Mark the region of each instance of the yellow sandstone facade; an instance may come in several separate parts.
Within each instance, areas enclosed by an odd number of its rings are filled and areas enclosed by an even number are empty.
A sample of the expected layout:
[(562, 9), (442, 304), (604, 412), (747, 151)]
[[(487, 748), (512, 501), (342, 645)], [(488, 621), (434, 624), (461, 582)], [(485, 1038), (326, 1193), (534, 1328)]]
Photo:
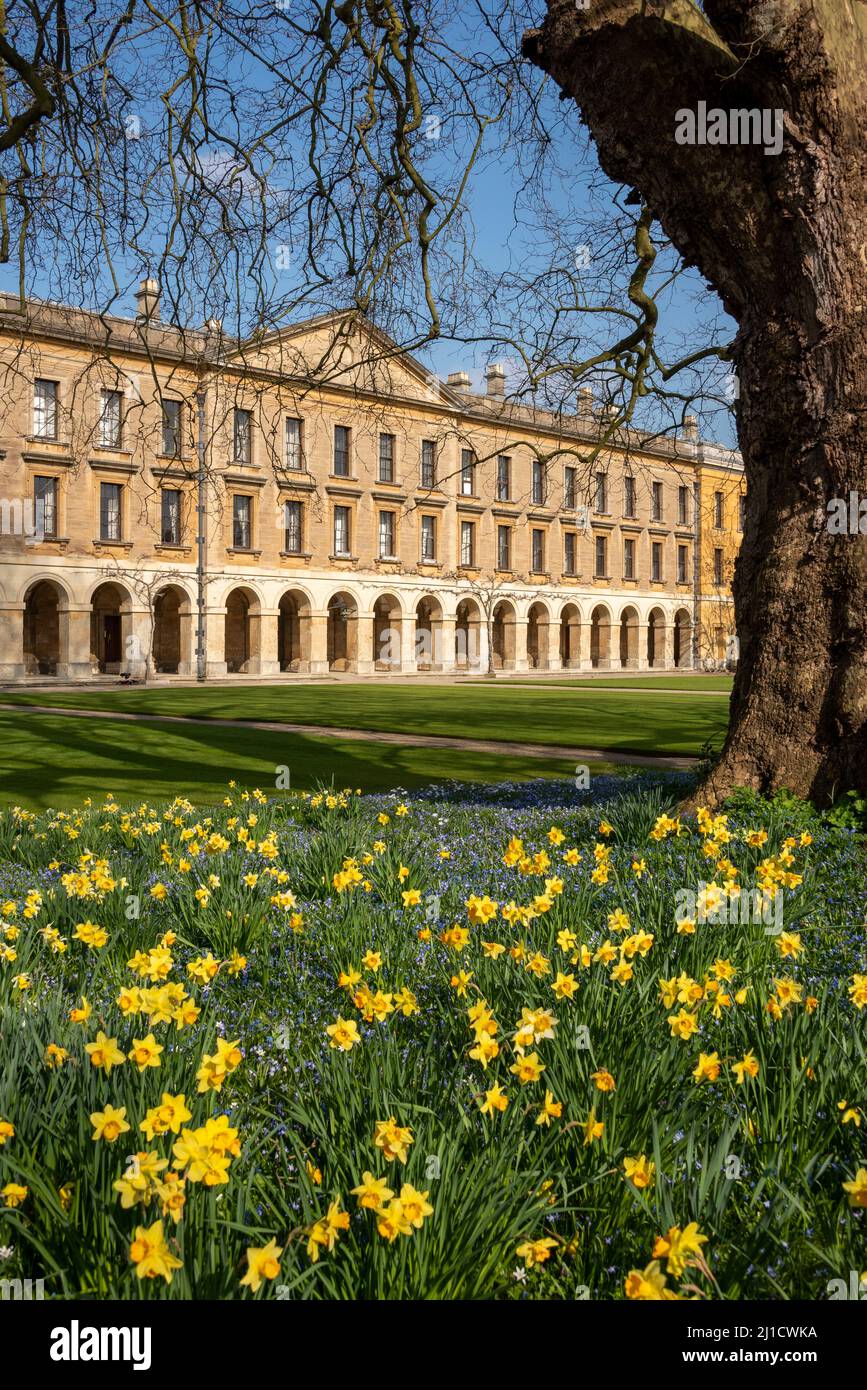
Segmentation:
[(230, 339), (217, 322), (192, 332), (161, 322), (156, 283), (144, 281), (135, 318), (98, 316), (64, 306), (0, 296), (0, 679), (88, 681), (128, 674), (161, 678), (447, 672), (489, 669), (527, 671), (711, 667), (733, 658), (730, 580), (742, 523), (743, 472), (737, 455), (699, 441), (692, 421), (677, 441), (630, 439), (589, 458), (604, 426), (584, 391), (573, 414), (556, 414), (507, 402), (502, 367), (488, 367), (485, 393), (474, 393), (462, 372), (441, 382), (367, 323), (350, 314), (332, 314), (243, 343)]

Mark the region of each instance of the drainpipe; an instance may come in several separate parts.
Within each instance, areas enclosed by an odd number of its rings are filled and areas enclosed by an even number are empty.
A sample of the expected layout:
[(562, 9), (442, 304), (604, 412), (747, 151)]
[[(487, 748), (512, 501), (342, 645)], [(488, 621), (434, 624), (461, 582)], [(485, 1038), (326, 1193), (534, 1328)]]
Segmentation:
[(206, 679), (206, 505), (205, 446), (206, 426), (205, 415), (206, 391), (201, 387), (196, 394), (198, 413), (198, 427), (197, 448), (198, 458), (197, 481), (197, 532), (196, 536), (197, 550), (197, 568), (196, 572), (197, 590), (196, 665), (197, 680), (203, 683)]
[(695, 534), (694, 547), (693, 606), (692, 641), (692, 664), (694, 670), (698, 670), (700, 662), (700, 641), (699, 622), (701, 610), (700, 596), (702, 567), (702, 538), (703, 528), (701, 508), (701, 474), (693, 484), (693, 510)]

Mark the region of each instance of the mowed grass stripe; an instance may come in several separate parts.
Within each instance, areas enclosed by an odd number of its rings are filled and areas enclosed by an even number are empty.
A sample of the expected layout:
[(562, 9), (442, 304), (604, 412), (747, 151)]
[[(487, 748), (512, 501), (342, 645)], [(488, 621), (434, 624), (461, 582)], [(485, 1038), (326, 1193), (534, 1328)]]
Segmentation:
[(41, 704), (74, 708), (208, 718), (281, 721), (343, 728), (561, 745), (644, 754), (699, 754), (707, 741), (721, 742), (727, 725), (728, 698), (647, 691), (645, 700), (614, 690), (597, 691), (493, 686), (414, 686), (362, 683), (333, 685), (287, 685), (206, 688), (174, 687), (115, 690), (1, 692), (0, 703)]
[[(33, 808), (81, 806), (83, 798), (113, 792), (118, 801), (171, 799), (180, 793), (197, 803), (216, 803), (225, 796), (228, 782), (274, 790), (277, 766), (288, 766), (293, 790), (309, 790), (322, 781), (375, 792), (401, 787), (407, 790), (451, 779), (470, 782), (522, 781), (540, 777), (573, 776), (574, 764), (569, 760), (414, 747), (235, 728), (86, 719), (22, 712), (0, 715), (0, 802)], [(621, 771), (610, 764), (594, 764), (593, 773)]]

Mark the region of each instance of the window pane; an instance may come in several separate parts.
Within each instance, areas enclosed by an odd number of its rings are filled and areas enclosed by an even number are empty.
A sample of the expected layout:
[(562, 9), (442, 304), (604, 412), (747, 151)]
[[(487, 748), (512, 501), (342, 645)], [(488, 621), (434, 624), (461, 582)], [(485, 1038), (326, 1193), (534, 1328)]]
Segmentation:
[(234, 461), (241, 463), (249, 463), (251, 456), (251, 412), (241, 409), (236, 409), (234, 413)]
[(606, 475), (602, 472), (596, 473), (596, 511), (603, 513), (607, 512), (607, 482)]
[(347, 507), (340, 506), (335, 508), (334, 519), (334, 553), (339, 555), (350, 554), (350, 513)]
[(421, 558), (425, 560), (435, 560), (435, 518), (431, 516), (423, 516), (421, 520)]
[(43, 379), (37, 379), (34, 384), (34, 435), (41, 438), (56, 438), (57, 432), (57, 382)]
[(461, 490), (464, 495), (474, 495), (474, 469), (475, 461), (473, 453), (468, 450), (462, 450), (461, 479)]
[(595, 537), (595, 571), (596, 575), (602, 577), (605, 575), (606, 563), (606, 539), (603, 537)]
[(380, 557), (391, 557), (394, 553), (394, 516), (393, 512), (381, 511), (379, 515), (379, 551)]
[(34, 480), (34, 517), (36, 533), (43, 536), (55, 536), (57, 532), (57, 481), (54, 477), (36, 476)]
[(167, 456), (176, 457), (180, 452), (180, 402), (168, 400), (162, 402), (162, 453)]
[(435, 484), (435, 448), (434, 441), (428, 440), (422, 440), (421, 474), (421, 485), (426, 488), (433, 488)]
[(285, 502), (284, 513), (284, 526), (285, 530), (284, 547), (287, 552), (294, 553), (300, 553), (302, 548), (302, 503), (294, 501)]
[(301, 435), (301, 419), (294, 417), (286, 417), (286, 467), (297, 471), (302, 468)]
[(627, 476), (624, 479), (624, 514), (631, 517), (635, 512), (635, 487), (634, 478)]
[(100, 538), (106, 540), (121, 540), (121, 484), (103, 483), (100, 486)]
[(163, 543), (170, 544), (180, 544), (180, 491), (172, 489), (163, 489), (162, 494), (162, 513), (161, 536)]
[(394, 482), (394, 453), (395, 437), (390, 434), (379, 434), (379, 482)]
[(336, 426), (334, 442), (334, 471), (337, 476), (350, 476), (350, 431), (348, 427)]
[(461, 564), (469, 566), (473, 564), (474, 539), (473, 530), (474, 532), (473, 524), (469, 522), (461, 522)]
[(498, 526), (498, 567), (502, 570), (508, 570), (510, 567), (510, 528), (507, 526)]
[(119, 448), (121, 444), (121, 435), (122, 397), (119, 391), (103, 391), (101, 398), (102, 403), (99, 427), (99, 442), (101, 446), (109, 448)]
[(233, 501), (233, 544), (235, 548), (244, 549), (251, 549), (251, 499), (247, 496), (234, 496)]

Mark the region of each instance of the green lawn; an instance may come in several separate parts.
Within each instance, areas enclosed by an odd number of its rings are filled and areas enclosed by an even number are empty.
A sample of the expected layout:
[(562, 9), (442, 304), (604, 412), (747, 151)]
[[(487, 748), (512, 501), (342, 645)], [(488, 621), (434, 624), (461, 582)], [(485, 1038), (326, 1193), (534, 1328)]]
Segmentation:
[[(706, 741), (721, 742), (727, 723), (728, 699), (726, 694), (670, 694), (649, 688), (638, 695), (610, 689), (547, 687), (533, 688), (501, 685), (417, 686), (372, 683), (366, 684), (250, 686), (246, 687), (85, 690), (78, 692), (0, 692), (0, 702), (209, 717), (296, 722), (302, 724), (575, 746), (617, 752), (699, 755)], [(451, 760), (452, 752), (439, 755), (442, 760)]]
[[(519, 676), (497, 677), (497, 684), (515, 685), (542, 684), (546, 686), (554, 685), (572, 688), (602, 688), (711, 691), (730, 693), (733, 681), (732, 675), (718, 674), (675, 675), (667, 673), (630, 675), (626, 672), (616, 675), (594, 678), (572, 677), (561, 672), (545, 676)], [(484, 682), (486, 678), (480, 677), (478, 681)], [(476, 678), (471, 683), (476, 684)]]
[[(574, 775), (572, 761), (409, 747), (377, 743), (204, 726), (96, 720), (24, 713), (18, 715), (0, 714), (0, 803), (63, 808), (78, 804), (88, 795), (100, 796), (110, 789), (119, 801), (170, 799), (181, 793), (196, 803), (220, 801), (229, 781), (273, 790), (277, 766), (289, 767), (292, 788), (305, 789), (332, 778), (337, 786), (362, 787), (366, 792), (401, 787), (408, 789), (449, 779), (491, 782)], [(610, 764), (593, 764), (593, 772), (616, 771)]]

